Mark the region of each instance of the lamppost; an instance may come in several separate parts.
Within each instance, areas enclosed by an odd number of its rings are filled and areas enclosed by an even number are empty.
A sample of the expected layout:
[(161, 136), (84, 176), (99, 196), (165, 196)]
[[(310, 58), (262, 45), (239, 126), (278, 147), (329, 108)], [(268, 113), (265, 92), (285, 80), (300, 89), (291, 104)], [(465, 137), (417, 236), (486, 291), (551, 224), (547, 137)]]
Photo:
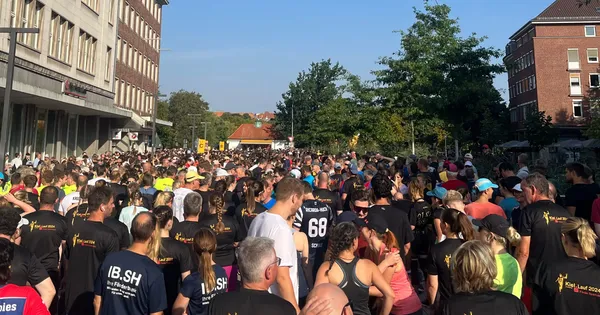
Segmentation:
[(0, 157), (2, 160), (2, 168), (0, 171), (4, 171), (6, 150), (8, 143), (9, 119), (11, 96), (13, 81), (15, 61), (17, 37), (17, 34), (22, 33), (39, 33), (39, 28), (14, 28), (11, 27), (7, 28), (0, 28), (0, 33), (8, 33), (10, 43), (7, 64), (6, 86), (5, 89), (3, 109), (2, 124), (0, 127)]

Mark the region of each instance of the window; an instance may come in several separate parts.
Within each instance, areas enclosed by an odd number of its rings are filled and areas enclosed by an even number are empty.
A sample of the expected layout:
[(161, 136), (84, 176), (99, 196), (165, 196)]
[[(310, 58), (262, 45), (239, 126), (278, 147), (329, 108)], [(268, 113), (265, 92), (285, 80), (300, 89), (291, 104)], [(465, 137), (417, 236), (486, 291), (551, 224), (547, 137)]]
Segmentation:
[(572, 101), (573, 111), (573, 117), (575, 118), (579, 118), (583, 117), (583, 107), (582, 100), (574, 100)]
[(588, 63), (598, 63), (598, 49), (596, 48), (588, 48), (587, 51), (587, 55)]
[(128, 53), (127, 65), (130, 67), (132, 66), (133, 54), (133, 47), (134, 46), (130, 45), (129, 44)]
[(580, 68), (579, 64), (579, 60), (578, 49), (568, 49), (568, 68), (569, 70), (578, 69)]
[(123, 21), (123, 2), (118, 0), (117, 0), (119, 4), (118, 11), (118, 16), (119, 20)]
[(126, 2), (125, 5), (124, 14), (124, 18), (123, 20), (126, 25), (129, 25), (130, 20), (129, 19), (131, 9), (130, 8), (129, 3)]
[(82, 0), (82, 4), (83, 3), (91, 9), (96, 12), (100, 11), (99, 10), (99, 4), (100, 0)]
[(114, 3), (115, 5), (114, 1), (116, 0), (109, 0), (109, 11), (108, 16), (109, 23), (113, 24)]
[(130, 10), (130, 14), (129, 25), (131, 29), (134, 29), (135, 23), (135, 11), (132, 7)]
[(138, 49), (135, 49), (133, 55), (133, 62), (132, 66), (136, 71), (137, 69), (138, 52), (137, 50)]
[(517, 113), (516, 108), (515, 110), (514, 108), (510, 110), (510, 116), (511, 122), (515, 122), (519, 121), (517, 119)]
[(118, 62), (121, 58), (120, 52), (121, 54), (121, 49), (122, 41), (120, 37), (119, 37), (117, 42), (116, 51), (116, 59)]
[(120, 83), (119, 79), (116, 76), (115, 78), (115, 90), (114, 105), (119, 105), (119, 101)]
[(43, 21), (44, 5), (36, 0), (12, 0), (11, 19), (11, 27), (36, 28), (40, 28), (40, 32), (36, 34), (19, 33), (17, 36), (17, 42), (27, 46), (38, 51), (41, 47), (41, 36), (43, 29)]
[(106, 55), (106, 66), (105, 81), (110, 81), (111, 74), (112, 54), (112, 48), (108, 47), (107, 46)]
[(125, 104), (124, 105), (129, 108), (131, 107), (131, 87), (129, 83), (127, 83), (126, 92), (125, 100)]
[(125, 105), (125, 101), (126, 89), (125, 81), (123, 80), (121, 80), (120, 86), (121, 84), (119, 99), (119, 104), (117, 105), (123, 106)]
[(78, 69), (86, 72), (91, 74), (95, 74), (95, 66), (96, 46), (97, 42), (95, 38), (83, 31), (80, 31), (79, 39), (78, 64)]
[(533, 85), (533, 89), (536, 89), (536, 77), (534, 74), (532, 77)]
[(580, 75), (578, 74), (570, 74), (570, 94), (573, 95), (581, 95), (582, 93), (580, 81)]
[(595, 25), (590, 25), (592, 26), (585, 26), (585, 36), (588, 37), (595, 37), (596, 35), (596, 30)]
[(140, 34), (139, 28), (140, 24), (140, 15), (138, 14), (136, 14), (135, 24), (134, 31), (138, 34)]
[(590, 74), (590, 87), (592, 88), (596, 88), (600, 87), (600, 74), (594, 73), (595, 74)]
[(159, 6), (158, 5), (157, 18), (159, 25), (161, 22), (161, 14), (162, 8)]
[(71, 54), (72, 48), (71, 48), (73, 36), (74, 25), (54, 12), (52, 11), (50, 28), (49, 49), (49, 55), (68, 64), (71, 64)]

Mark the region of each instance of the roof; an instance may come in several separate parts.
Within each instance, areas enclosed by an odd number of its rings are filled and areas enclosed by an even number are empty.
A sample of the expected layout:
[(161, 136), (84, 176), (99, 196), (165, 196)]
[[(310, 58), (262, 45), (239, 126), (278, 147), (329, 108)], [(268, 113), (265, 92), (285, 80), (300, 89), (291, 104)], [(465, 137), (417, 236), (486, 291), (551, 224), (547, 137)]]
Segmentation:
[(272, 125), (270, 124), (263, 123), (261, 127), (257, 128), (254, 124), (242, 124), (238, 127), (236, 131), (228, 137), (228, 139), (241, 140), (274, 140), (273, 134), (271, 131)]
[(224, 113), (227, 113), (235, 115), (240, 115), (242, 116), (247, 114), (251, 119), (255, 119), (264, 120), (266, 121), (271, 120), (275, 118), (275, 116), (274, 112), (270, 112), (266, 111), (263, 113), (240, 112), (235, 113), (219, 111), (215, 111), (214, 114), (215, 116), (219, 117), (223, 116)]
[(578, 0), (556, 0), (536, 17), (529, 21), (513, 34), (509, 38), (512, 40), (518, 37), (523, 31), (528, 29), (531, 24), (557, 23), (560, 22), (570, 23), (583, 22), (600, 22), (600, 7), (594, 6), (594, 2), (592, 2), (588, 5), (583, 5), (581, 6)]
[(600, 21), (600, 14), (593, 1), (588, 5), (581, 5), (578, 0), (556, 0), (532, 21)]

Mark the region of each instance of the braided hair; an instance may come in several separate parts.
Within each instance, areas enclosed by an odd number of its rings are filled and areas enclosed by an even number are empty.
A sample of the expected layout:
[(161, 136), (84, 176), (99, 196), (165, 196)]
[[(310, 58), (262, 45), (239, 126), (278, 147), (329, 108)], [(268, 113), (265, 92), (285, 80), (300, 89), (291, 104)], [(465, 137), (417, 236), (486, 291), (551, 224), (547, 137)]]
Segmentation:
[(339, 224), (334, 228), (330, 237), (329, 248), (329, 262), (330, 264), (328, 269), (325, 273), (326, 277), (333, 266), (335, 260), (338, 259), (341, 252), (351, 249), (355, 239), (357, 239), (359, 235), (359, 231), (353, 223), (349, 222), (344, 222)]
[(209, 199), (209, 203), (210, 205), (214, 210), (217, 215), (217, 218), (218, 222), (215, 226), (214, 230), (216, 234), (218, 234), (223, 233), (225, 229), (225, 225), (222, 221), (224, 203), (224, 199), (222, 195), (218, 194), (212, 194)]

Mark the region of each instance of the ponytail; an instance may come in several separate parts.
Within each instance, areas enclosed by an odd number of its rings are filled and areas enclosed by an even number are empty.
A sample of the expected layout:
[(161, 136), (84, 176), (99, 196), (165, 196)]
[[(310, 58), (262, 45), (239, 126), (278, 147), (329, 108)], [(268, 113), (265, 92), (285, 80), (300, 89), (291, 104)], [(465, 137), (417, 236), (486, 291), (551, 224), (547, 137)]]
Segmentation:
[(263, 192), (264, 188), (263, 184), (259, 181), (253, 181), (248, 183), (246, 193), (246, 205), (247, 205), (246, 209), (249, 213), (253, 213), (256, 208), (256, 197), (257, 197)]
[(389, 229), (383, 234), (381, 234), (377, 233), (377, 237), (383, 242), (388, 250), (395, 249), (393, 248), (400, 250), (398, 242), (393, 232), (392, 233)]
[(586, 258), (591, 258), (596, 256), (596, 241), (597, 237), (596, 235), (589, 225), (588, 221), (584, 219), (576, 217), (568, 218), (566, 222), (562, 224), (561, 229), (561, 233), (567, 237), (571, 243), (578, 245), (582, 249), (583, 253)]
[(193, 247), (199, 261), (199, 272), (201, 275), (207, 292), (212, 292), (216, 286), (216, 276), (212, 266), (212, 256), (217, 247), (215, 234), (210, 229), (202, 228), (195, 234)]
[(457, 235), (462, 235), (462, 241), (465, 242), (470, 241), (475, 239), (475, 233), (471, 223), (468, 217), (463, 213), (457, 210), (453, 209), (445, 209), (442, 214), (441, 221), (449, 225), (450, 232), (451, 232)]
[(218, 234), (223, 233), (225, 229), (225, 225), (222, 221), (223, 210), (224, 204), (224, 199), (221, 195), (217, 194), (212, 194), (214, 195), (211, 195), (209, 200), (210, 206), (215, 210), (213, 211), (217, 214), (217, 218), (218, 222), (213, 229), (217, 235)]
[(515, 228), (511, 226), (511, 227), (508, 228), (507, 233), (507, 240), (510, 245), (514, 247), (516, 247), (520, 244), (521, 240), (521, 235), (517, 232)]

